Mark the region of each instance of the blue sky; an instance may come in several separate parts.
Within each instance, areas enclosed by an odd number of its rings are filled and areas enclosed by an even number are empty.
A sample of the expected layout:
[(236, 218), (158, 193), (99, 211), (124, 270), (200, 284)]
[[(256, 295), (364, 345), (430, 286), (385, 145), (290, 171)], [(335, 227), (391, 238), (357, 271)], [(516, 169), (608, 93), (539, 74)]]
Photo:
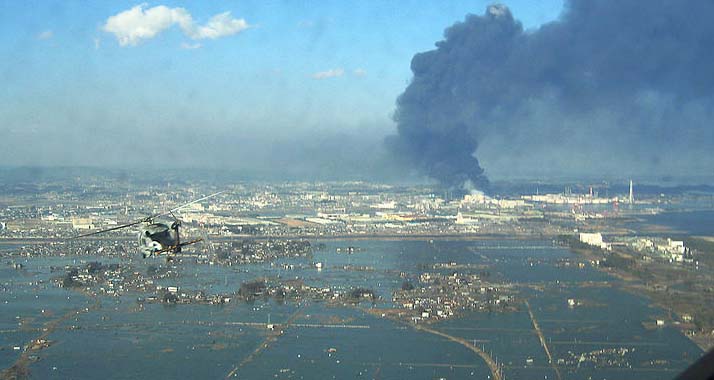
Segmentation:
[[(184, 8), (197, 27), (208, 24), (213, 16), (229, 11), (232, 19), (246, 21), (248, 29), (216, 38), (199, 38), (175, 24), (134, 45), (121, 46), (115, 34), (105, 30), (108, 18), (135, 7), (140, 2), (106, 1), (89, 3), (76, 1), (2, 1), (0, 5), (0, 74), (3, 84), (0, 94), (0, 130), (6, 137), (0, 158), (7, 164), (74, 164), (88, 161), (87, 156), (64, 151), (90, 145), (98, 147), (89, 154), (114, 152), (106, 160), (97, 162), (111, 164), (121, 157), (121, 149), (135, 142), (125, 137), (132, 134), (143, 140), (169, 134), (187, 144), (208, 134), (238, 135), (262, 141), (316, 133), (357, 133), (383, 136), (394, 131), (391, 119), (395, 100), (411, 79), (410, 60), (415, 53), (432, 49), (446, 28), (470, 13), (482, 14), (489, 1), (428, 2), (344, 1), (298, 2), (240, 1), (232, 2), (198, 2), (166, 1), (145, 3), (144, 11), (160, 5), (169, 9)], [(557, 18), (562, 8), (562, 0), (548, 1), (504, 1), (528, 29)], [(32, 145), (46, 153), (31, 152), (25, 146)]]

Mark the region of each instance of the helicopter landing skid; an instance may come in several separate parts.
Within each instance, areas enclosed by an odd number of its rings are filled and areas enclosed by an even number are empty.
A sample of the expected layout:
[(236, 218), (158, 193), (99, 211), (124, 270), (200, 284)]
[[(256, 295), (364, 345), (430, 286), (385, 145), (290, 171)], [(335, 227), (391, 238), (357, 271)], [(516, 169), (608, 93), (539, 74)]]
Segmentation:
[(167, 253), (167, 257), (174, 253), (175, 253), (179, 252), (182, 247), (190, 245), (203, 241), (202, 237), (197, 239), (186, 242), (181, 243), (177, 245), (168, 247), (154, 252), (152, 253), (157, 256), (163, 253)]

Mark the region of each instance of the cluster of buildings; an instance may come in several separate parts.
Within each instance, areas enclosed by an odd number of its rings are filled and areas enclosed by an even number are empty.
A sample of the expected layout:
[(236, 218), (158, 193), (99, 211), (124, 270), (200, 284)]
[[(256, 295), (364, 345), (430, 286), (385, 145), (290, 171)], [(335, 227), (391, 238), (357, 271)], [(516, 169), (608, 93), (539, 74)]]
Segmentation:
[(393, 303), (405, 312), (400, 317), (416, 323), (431, 322), (451, 318), (464, 311), (516, 311), (516, 290), (508, 284), (493, 284), (482, 280), (479, 274), (455, 272), (447, 274), (436, 272), (426, 272), (421, 274), (416, 285), (407, 285), (393, 294)]
[(65, 275), (56, 279), (57, 286), (79, 289), (93, 295), (119, 296), (131, 292), (145, 293), (150, 292), (162, 292), (164, 287), (156, 285), (155, 281), (178, 277), (178, 272), (169, 267), (144, 273), (138, 271), (130, 265), (122, 264), (104, 264), (96, 261), (92, 261), (79, 266), (67, 266), (63, 268), (54, 268), (55, 271), (63, 271)]
[[(181, 270), (173, 265), (149, 265), (147, 271), (140, 271), (130, 262), (104, 264), (98, 261), (90, 261), (102, 256), (110, 259), (117, 257), (115, 246), (92, 246), (76, 242), (84, 248), (73, 247), (80, 254), (79, 265), (69, 265), (61, 267), (50, 267), (51, 271), (59, 274), (53, 281), (56, 286), (77, 290), (90, 295), (117, 297), (128, 294), (138, 295), (137, 301), (140, 306), (147, 303), (182, 304), (202, 304), (219, 305), (228, 303), (235, 299), (246, 300), (258, 297), (269, 298), (282, 302), (288, 301), (299, 302), (305, 299), (325, 301), (338, 305), (359, 302), (366, 300), (374, 301), (376, 296), (371, 289), (355, 288), (316, 287), (304, 284), (301, 280), (269, 281), (261, 280), (242, 284), (239, 290), (233, 292), (208, 294), (200, 288), (183, 288), (177, 285), (165, 285), (178, 281), (181, 275)], [(236, 255), (236, 263), (243, 264), (269, 261), (279, 257), (308, 257), (311, 253), (311, 245), (305, 241), (277, 240), (243, 242), (231, 249), (242, 253)], [(68, 245), (53, 242), (52, 244), (32, 245), (13, 253), (18, 257), (66, 255)], [(219, 252), (205, 255), (213, 262), (220, 263)], [(16, 260), (11, 260), (7, 263), (20, 271), (24, 268)], [(363, 268), (344, 268), (348, 270), (367, 270)], [(233, 259), (226, 259), (224, 264), (229, 265)], [(304, 268), (316, 267), (305, 263)], [(201, 264), (201, 259), (197, 256), (197, 262)], [(261, 286), (251, 286), (255, 283)]]
[[(201, 248), (205, 251), (212, 250), (215, 254), (214, 259), (219, 263), (227, 265), (233, 265), (268, 262), (281, 257), (311, 257), (313, 250), (311, 243), (309, 241), (301, 239), (269, 239), (267, 240), (218, 241), (210, 243), (210, 246)], [(207, 255), (206, 259), (211, 259)]]
[[(139, 220), (156, 213), (168, 210), (219, 190), (225, 191), (217, 197), (185, 206), (173, 215), (182, 221), (188, 233), (224, 236), (296, 236), (392, 235), (397, 234), (533, 233), (543, 225), (535, 227), (529, 223), (550, 217), (597, 216), (590, 210), (580, 210), (577, 206), (590, 205), (608, 207), (610, 203), (627, 202), (627, 198), (600, 197), (596, 194), (547, 194), (500, 196), (492, 197), (478, 192), (454, 199), (439, 194), (429, 187), (417, 186), (406, 188), (362, 182), (318, 183), (240, 183), (217, 187), (199, 183), (179, 186), (147, 186), (137, 189), (125, 184), (120, 186), (108, 180), (106, 184), (96, 180), (90, 187), (78, 187), (74, 184), (54, 184), (59, 190), (44, 194), (16, 195), (14, 201), (0, 207), (0, 237), (29, 237), (64, 238), (94, 230), (104, 229)], [(111, 232), (116, 236), (131, 236), (137, 232), (130, 229)]]
[(202, 290), (184, 290), (177, 286), (157, 286), (155, 292), (145, 298), (140, 296), (137, 300), (138, 304), (149, 303), (180, 304), (198, 304), (221, 305), (229, 303), (236, 295), (232, 293), (226, 294), (207, 294)]
[(638, 252), (645, 254), (645, 257), (657, 257), (672, 262), (681, 263), (693, 260), (693, 256), (691, 251), (682, 240), (674, 240), (670, 238), (654, 237), (639, 237), (632, 239), (626, 239), (628, 246)]
[(683, 240), (674, 240), (670, 238), (660, 237), (614, 237), (608, 242), (604, 241), (602, 233), (579, 233), (579, 241), (590, 246), (596, 247), (606, 251), (610, 251), (615, 247), (622, 247), (638, 253), (642, 255), (643, 259), (648, 260), (658, 259), (672, 263), (690, 263), (694, 261), (692, 253)]
[(634, 347), (630, 347), (622, 346), (623, 347), (604, 348), (586, 352), (579, 352), (567, 351), (565, 357), (558, 359), (557, 364), (572, 367), (576, 367), (625, 368), (633, 368), (634, 357), (632, 357), (636, 350)]

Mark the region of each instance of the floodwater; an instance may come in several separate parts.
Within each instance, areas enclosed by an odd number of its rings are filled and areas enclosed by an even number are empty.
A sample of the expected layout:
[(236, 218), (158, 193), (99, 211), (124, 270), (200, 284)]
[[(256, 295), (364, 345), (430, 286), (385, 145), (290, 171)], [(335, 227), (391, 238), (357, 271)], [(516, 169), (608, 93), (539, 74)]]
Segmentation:
[[(0, 367), (7, 368), (20, 356), (21, 350), (14, 350), (41, 334), (43, 325), (71, 311), (89, 309), (64, 320), (48, 337), (54, 344), (36, 353), (38, 357), (29, 367), (32, 378), (215, 378), (340, 379), (351, 378), (378, 379), (487, 379), (491, 373), (482, 359), (465, 346), (394, 321), (376, 317), (359, 308), (330, 306), (321, 302), (287, 303), (260, 300), (250, 303), (232, 301), (225, 305), (173, 305), (148, 304), (139, 309), (135, 293), (118, 297), (100, 296), (97, 300), (53, 284), (50, 280), (64, 274), (60, 272), (50, 273), (49, 267), (77, 263), (79, 258), (53, 257), (49, 258), (22, 258), (23, 270), (11, 269), (4, 257), (0, 269)], [(511, 282), (519, 285), (519, 299), (527, 300), (554, 361), (550, 363), (524, 303), (516, 313), (470, 313), (429, 326), (444, 333), (469, 340), (499, 361), (506, 379), (578, 379), (670, 379), (703, 354), (700, 349), (674, 328), (646, 329), (643, 324), (667, 313), (651, 306), (647, 299), (624, 292), (611, 284), (615, 280), (588, 265), (582, 268), (575, 264), (579, 257), (549, 241), (496, 240), (492, 241), (402, 241), (326, 241), (326, 249), (315, 252), (312, 258), (290, 258), (271, 263), (226, 267), (196, 264), (187, 259), (178, 265), (181, 277), (160, 281), (164, 285), (175, 285), (185, 289), (204, 289), (207, 294), (237, 290), (242, 282), (265, 276), (286, 279), (299, 278), (309, 285), (334, 288), (371, 287), (382, 298), (375, 307), (391, 307), (391, 293), (405, 281), (401, 274), (413, 279), (433, 263), (479, 264), (487, 267), (492, 282)], [(248, 322), (284, 323), (292, 317), (295, 324), (276, 337), (265, 328), (242, 324)], [(136, 259), (131, 262), (141, 271), (162, 261)], [(336, 247), (358, 246), (355, 254), (336, 254)], [(345, 270), (345, 265), (373, 267), (373, 272)], [(87, 261), (117, 262), (112, 259), (81, 257)], [(575, 299), (582, 305), (569, 308), (567, 299)], [(297, 264), (294, 270), (282, 269), (281, 263)], [(312, 263), (324, 263), (319, 272)], [(321, 323), (341, 327), (320, 327)]]
[(714, 211), (710, 210), (703, 211), (670, 212), (666, 212), (654, 215), (643, 216), (642, 218), (648, 223), (667, 227), (681, 234), (705, 236), (714, 236)]

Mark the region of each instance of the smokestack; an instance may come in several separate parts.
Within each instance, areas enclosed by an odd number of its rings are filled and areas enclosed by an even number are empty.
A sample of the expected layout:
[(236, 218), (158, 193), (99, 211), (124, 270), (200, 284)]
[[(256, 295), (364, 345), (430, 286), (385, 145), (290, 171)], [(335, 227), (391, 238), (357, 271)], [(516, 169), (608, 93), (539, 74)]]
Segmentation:
[(629, 204), (633, 204), (634, 202), (633, 186), (633, 182), (634, 181), (630, 180), (629, 185), (629, 196), (628, 198)]

